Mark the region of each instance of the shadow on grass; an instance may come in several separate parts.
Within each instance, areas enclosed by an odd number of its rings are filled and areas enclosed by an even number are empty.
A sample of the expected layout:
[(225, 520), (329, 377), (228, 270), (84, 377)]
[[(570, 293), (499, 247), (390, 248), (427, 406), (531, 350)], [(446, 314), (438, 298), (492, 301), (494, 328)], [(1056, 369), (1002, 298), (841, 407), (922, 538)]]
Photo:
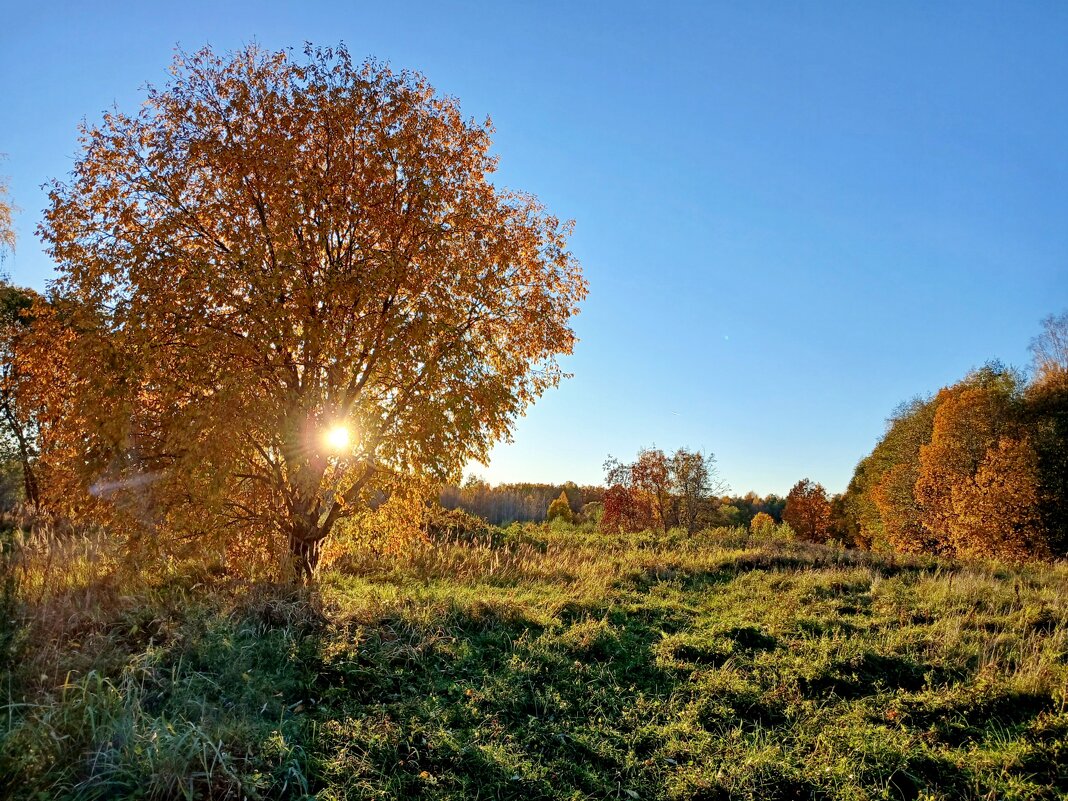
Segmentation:
[[(549, 628), (512, 617), (494, 618), (485, 611), (451, 610), (445, 619), (413, 619), (390, 615), (343, 632), (336, 640), (322, 642), (313, 690), (322, 699), (315, 712), (319, 734), (310, 746), (322, 774), (360, 777), (401, 797), (475, 791), (501, 798), (559, 797), (564, 789), (598, 797), (619, 792), (619, 777), (643, 751), (651, 752), (659, 743), (641, 734), (648, 722), (630, 713), (646, 698), (667, 698), (681, 679), (657, 666), (651, 647), (662, 635), (639, 616), (621, 614), (579, 616)], [(364, 720), (376, 723), (363, 729), (365, 745), (354, 754), (350, 737), (330, 733)]]
[(868, 650), (856, 656), (833, 663), (828, 671), (816, 677), (802, 677), (799, 681), (799, 687), (803, 696), (809, 699), (825, 699), (832, 695), (849, 700), (874, 695), (887, 690), (902, 690), (914, 692), (924, 688), (926, 681), (925, 675), (930, 668), (906, 657), (882, 655)]
[(1056, 705), (1051, 697), (1016, 690), (1004, 687), (990, 687), (984, 688), (962, 687), (948, 697), (913, 699), (903, 705), (902, 723), (917, 730), (930, 732), (941, 742), (954, 747), (959, 747), (980, 741), (992, 732), (999, 736), (1004, 732), (1033, 726), (1045, 714), (1055, 709)]

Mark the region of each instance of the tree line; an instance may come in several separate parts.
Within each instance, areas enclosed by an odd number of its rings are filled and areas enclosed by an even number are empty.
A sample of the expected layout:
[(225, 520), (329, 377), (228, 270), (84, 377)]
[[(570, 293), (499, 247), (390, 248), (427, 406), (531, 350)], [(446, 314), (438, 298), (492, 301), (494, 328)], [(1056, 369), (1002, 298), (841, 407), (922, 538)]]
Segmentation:
[(601, 528), (610, 531), (660, 530), (681, 527), (690, 531), (713, 526), (750, 526), (755, 530), (784, 521), (799, 539), (816, 543), (832, 541), (858, 548), (976, 558), (990, 557), (1014, 560), (1057, 557), (1068, 555), (1068, 312), (1044, 319), (1041, 334), (1032, 341), (1033, 365), (1027, 373), (993, 361), (933, 395), (901, 405), (888, 420), (886, 432), (869, 455), (861, 460), (845, 493), (831, 496), (823, 486), (806, 478), (796, 482), (786, 497), (728, 496), (716, 470), (714, 456), (683, 448), (670, 455), (654, 447), (641, 450), (634, 462), (607, 461)]
[[(425, 498), (508, 435), (524, 410), (565, 376), (558, 361), (574, 349), (573, 319), (588, 289), (568, 245), (572, 229), (529, 194), (503, 189), (493, 182), (492, 125), (464, 118), (456, 99), (436, 92), (422, 75), (352, 61), (345, 48), (307, 48), (302, 56), (252, 46), (235, 53), (178, 53), (168, 85), (149, 89), (145, 104), (132, 115), (117, 110), (82, 128), (80, 149), (68, 180), (52, 182), (39, 236), (57, 267), (46, 293), (0, 286), (0, 439), (17, 471), (0, 470), (0, 490), (12, 491), (16, 471), (23, 500), (51, 518), (106, 529), (134, 554), (174, 557), (212, 548), (234, 555), (278, 550), (306, 578), (316, 569), (323, 544), (338, 527), (387, 509), (394, 518), (421, 522)], [(447, 486), (440, 500), (497, 522), (544, 519), (562, 492), (568, 510), (613, 531), (747, 525), (762, 514), (788, 522), (800, 536), (873, 548), (1009, 558), (1064, 555), (1068, 542), (1068, 314), (1046, 320), (1029, 376), (995, 363), (899, 409), (842, 496), (831, 498), (813, 482), (800, 481), (787, 498), (728, 495), (711, 453), (644, 449), (633, 462), (608, 461), (604, 489), (571, 485)], [(0, 255), (15, 245), (6, 188), (0, 185)]]
[(599, 486), (580, 486), (571, 481), (560, 484), (530, 483), (507, 483), (492, 485), (474, 477), (470, 477), (461, 484), (450, 484), (441, 489), (438, 502), (446, 509), (460, 509), (480, 517), (494, 525), (507, 525), (514, 522), (541, 522), (546, 521), (550, 505), (563, 494), (573, 517), (579, 518), (584, 514), (597, 514), (593, 509), (586, 509), (591, 504), (599, 504), (603, 499), (606, 490)]
[[(683, 512), (687, 501), (682, 497), (664, 497), (664, 515), (654, 512), (655, 500), (642, 498), (644, 487), (633, 479), (633, 466), (653, 458), (667, 462), (668, 457), (655, 449), (644, 449), (634, 464), (625, 464), (610, 458), (607, 467), (609, 481), (604, 485), (579, 485), (573, 482), (561, 484), (533, 483), (505, 483), (494, 485), (472, 476), (460, 484), (445, 485), (438, 497), (441, 506), (448, 510), (459, 509), (479, 517), (494, 525), (507, 525), (514, 522), (543, 522), (551, 519), (550, 509), (561, 500), (565, 502), (574, 521), (596, 523), (611, 530), (638, 531), (653, 528), (665, 529), (682, 525), (688, 516)], [(743, 495), (713, 494), (713, 486), (706, 486), (689, 499), (696, 512), (694, 522), (697, 527), (720, 526), (749, 526), (756, 515), (765, 514), (775, 523), (781, 522), (787, 499), (773, 493), (762, 497), (753, 491)], [(618, 505), (621, 501), (628, 507), (644, 510), (638, 514), (623, 518)], [(662, 491), (674, 493), (673, 489), (665, 485)], [(705, 456), (707, 462), (714, 463), (714, 457)], [(603, 516), (609, 510), (606, 524)]]
[(775, 494), (761, 497), (751, 492), (743, 496), (727, 495), (729, 487), (719, 476), (714, 454), (682, 447), (670, 454), (653, 447), (641, 449), (634, 462), (622, 462), (611, 457), (605, 462), (606, 482), (602, 528), (613, 531), (667, 530), (681, 527), (691, 532), (703, 528), (719, 526), (748, 526), (756, 515), (763, 513), (779, 522), (786, 502)]
[(1065, 556), (1068, 551), (1068, 313), (1045, 318), (1041, 334), (1032, 342), (1033, 363), (1029, 374), (993, 361), (931, 396), (913, 399), (895, 410), (874, 450), (860, 461), (845, 493), (829, 499), (822, 487), (807, 480), (796, 485), (788, 497), (785, 518), (800, 536), (817, 542), (833, 539), (862, 548), (965, 557), (992, 557), (1014, 560)]

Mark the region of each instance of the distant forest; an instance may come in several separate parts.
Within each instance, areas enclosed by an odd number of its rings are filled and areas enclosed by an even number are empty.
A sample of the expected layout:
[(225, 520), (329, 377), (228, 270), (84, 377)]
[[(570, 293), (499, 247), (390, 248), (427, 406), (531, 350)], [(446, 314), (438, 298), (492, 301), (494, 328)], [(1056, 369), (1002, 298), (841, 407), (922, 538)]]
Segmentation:
[[(563, 493), (577, 520), (598, 520), (607, 488), (602, 486), (578, 485), (573, 482), (558, 484), (524, 483), (506, 483), (495, 486), (470, 476), (462, 485), (447, 485), (440, 494), (440, 504), (447, 509), (460, 509), (480, 517), (495, 525), (507, 525), (513, 522), (545, 522), (549, 505)], [(770, 515), (777, 523), (781, 521), (786, 499), (772, 493), (763, 497), (751, 492), (743, 496), (726, 495), (708, 500), (707, 519), (717, 525), (749, 525), (753, 517), (762, 512)]]

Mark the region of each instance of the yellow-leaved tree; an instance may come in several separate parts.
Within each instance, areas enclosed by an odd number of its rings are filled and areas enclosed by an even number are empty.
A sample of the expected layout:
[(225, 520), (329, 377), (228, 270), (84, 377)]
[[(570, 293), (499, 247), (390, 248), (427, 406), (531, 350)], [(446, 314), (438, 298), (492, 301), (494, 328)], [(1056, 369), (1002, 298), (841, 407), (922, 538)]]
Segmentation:
[(300, 575), (311, 576), (334, 525), (406, 482), (454, 477), (468, 460), (483, 458), (533, 400), (563, 377), (557, 359), (576, 342), (569, 322), (587, 291), (578, 263), (566, 247), (571, 225), (549, 214), (534, 197), (492, 184), (491, 125), (464, 118), (455, 99), (437, 94), (423, 77), (371, 61), (355, 65), (344, 48), (307, 48), (302, 58), (253, 46), (229, 55), (206, 50), (176, 56), (168, 86), (150, 90), (143, 108), (132, 116), (114, 110), (82, 131), (82, 149), (68, 183), (54, 182), (41, 233), (60, 269), (50, 299), (67, 313), (70, 373), (48, 399), (78, 423), (53, 441), (41, 461), (63, 465), (80, 489), (83, 509), (145, 542), (193, 542), (217, 536), (250, 536), (285, 542)]

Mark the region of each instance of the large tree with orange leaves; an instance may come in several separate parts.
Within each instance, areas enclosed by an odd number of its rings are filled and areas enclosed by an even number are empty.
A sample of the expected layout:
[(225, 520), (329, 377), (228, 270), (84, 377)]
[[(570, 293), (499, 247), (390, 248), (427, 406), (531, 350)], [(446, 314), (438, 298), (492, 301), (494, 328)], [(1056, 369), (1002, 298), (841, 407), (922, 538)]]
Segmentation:
[[(303, 58), (251, 47), (233, 54), (178, 55), (167, 87), (152, 90), (138, 114), (111, 113), (82, 132), (82, 150), (69, 183), (55, 183), (41, 232), (60, 268), (55, 297), (102, 321), (97, 331), (74, 346), (110, 355), (90, 360), (112, 399), (88, 423), (77, 471), (82, 487), (132, 528), (191, 538), (210, 531), (255, 531), (285, 538), (301, 572), (309, 576), (335, 523), (402, 479), (452, 477), (471, 459), (483, 458), (533, 400), (562, 378), (557, 356), (571, 352), (575, 340), (570, 324), (587, 287), (566, 244), (570, 229), (531, 196), (491, 184), (490, 124), (464, 118), (455, 99), (437, 94), (423, 77), (370, 62), (354, 65), (345, 49), (307, 49)], [(327, 447), (323, 432), (340, 424), (352, 430), (352, 445)], [(76, 373), (66, 400), (86, 412), (90, 402)]]
[(783, 513), (783, 520), (789, 524), (799, 539), (810, 542), (824, 542), (829, 538), (831, 521), (831, 505), (823, 486), (806, 478), (796, 483), (787, 496), (786, 503)]

